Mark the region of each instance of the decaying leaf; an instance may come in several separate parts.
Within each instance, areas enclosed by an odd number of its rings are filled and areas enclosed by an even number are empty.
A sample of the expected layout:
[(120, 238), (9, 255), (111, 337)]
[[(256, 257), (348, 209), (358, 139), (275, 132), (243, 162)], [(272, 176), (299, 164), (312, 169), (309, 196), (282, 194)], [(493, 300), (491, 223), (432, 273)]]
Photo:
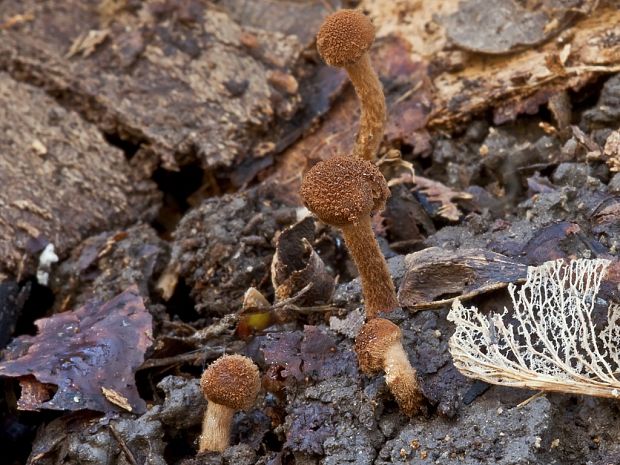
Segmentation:
[(326, 269), (322, 260), (311, 245), (315, 235), (315, 221), (312, 217), (308, 217), (283, 231), (277, 240), (276, 248), (271, 267), (271, 274), (275, 295), (276, 303), (291, 298), (307, 286), (311, 285), (310, 289), (297, 299), (295, 304), (299, 306), (307, 306), (328, 303), (334, 290), (334, 278)]
[(416, 189), (426, 196), (430, 202), (436, 202), (441, 203), (437, 214), (446, 219), (452, 221), (458, 221), (461, 214), (460, 210), (454, 202), (460, 200), (470, 200), (474, 197), (469, 193), (456, 191), (445, 185), (437, 181), (419, 176), (415, 176)]
[(266, 364), (278, 368), (281, 377), (290, 380), (303, 381), (307, 378), (311, 378), (317, 381), (328, 379), (341, 375), (358, 376), (358, 371), (353, 352), (338, 353), (335, 339), (315, 326), (304, 326), (304, 332), (299, 331), (282, 333), (271, 333), (258, 338)]
[(606, 325), (597, 321), (597, 294), (611, 262), (601, 259), (579, 259), (567, 263), (561, 260), (553, 261), (528, 269), (527, 280), (520, 288), (510, 284), (509, 289), (514, 309), (486, 316), (475, 307), (466, 308), (457, 300), (447, 318), (456, 324), (456, 330), (450, 340), (450, 349), (455, 365), (464, 375), (494, 384), (542, 390), (616, 398), (620, 396), (620, 304), (608, 302)]
[(398, 292), (398, 298), (401, 305), (414, 309), (435, 308), (451, 303), (457, 298), (468, 299), (484, 293), (503, 288), (509, 284), (524, 280), (527, 267), (501, 254), (482, 249), (470, 249), (451, 251), (436, 247), (431, 247), (408, 255), (405, 259), (406, 272)]
[[(20, 336), (7, 347), (5, 360), (0, 363), (0, 376), (18, 378), (29, 394), (20, 398), (17, 406), (23, 410), (51, 409), (56, 410), (81, 410), (86, 409), (104, 412), (117, 411), (121, 402), (124, 409), (139, 413), (144, 411), (146, 406), (136, 390), (134, 375), (136, 370), (144, 360), (145, 350), (152, 344), (152, 317), (145, 307), (136, 287), (132, 287), (106, 303), (91, 302), (73, 311), (61, 313), (35, 322), (39, 331), (36, 336)], [(115, 393), (115, 399), (125, 399), (113, 402), (103, 393), (103, 388)], [(50, 386), (58, 389), (54, 394)]]
[(539, 229), (535, 232), (533, 236), (521, 249), (520, 254), (528, 265), (539, 265), (545, 262), (567, 257), (565, 244), (572, 239), (580, 240), (586, 242), (591, 239), (584, 235), (579, 224), (566, 221), (562, 221)]

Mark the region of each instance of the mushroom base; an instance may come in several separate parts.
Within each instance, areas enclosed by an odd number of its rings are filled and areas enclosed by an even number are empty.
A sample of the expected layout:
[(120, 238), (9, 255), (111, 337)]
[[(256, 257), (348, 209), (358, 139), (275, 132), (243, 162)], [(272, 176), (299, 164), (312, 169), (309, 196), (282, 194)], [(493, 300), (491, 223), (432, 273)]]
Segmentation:
[(390, 346), (385, 354), (385, 364), (384, 366), (386, 383), (404, 414), (411, 416), (420, 413), (423, 409), (424, 401), (424, 397), (421, 391), (417, 378), (416, 370), (411, 365), (407, 355), (403, 348), (402, 343), (398, 342)]

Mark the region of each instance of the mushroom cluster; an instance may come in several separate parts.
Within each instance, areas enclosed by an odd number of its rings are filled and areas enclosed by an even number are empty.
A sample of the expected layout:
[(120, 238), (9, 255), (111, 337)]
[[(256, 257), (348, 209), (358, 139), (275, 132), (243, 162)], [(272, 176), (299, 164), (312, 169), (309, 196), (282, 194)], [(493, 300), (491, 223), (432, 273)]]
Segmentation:
[(355, 349), (362, 372), (369, 375), (384, 371), (387, 384), (403, 412), (411, 416), (421, 411), (424, 398), (418, 383), (416, 371), (410, 364), (402, 344), (402, 333), (394, 323), (378, 317), (380, 312), (388, 312), (399, 306), (391, 276), (372, 229), (371, 213), (383, 210), (390, 193), (386, 180), (373, 161), (382, 140), (386, 118), (386, 104), (381, 84), (371, 65), (368, 51), (374, 39), (374, 27), (368, 18), (357, 10), (340, 10), (326, 18), (317, 36), (317, 50), (328, 65), (345, 68), (361, 102), (360, 128), (352, 155), (335, 157), (318, 163), (308, 171), (302, 181), (300, 193), (306, 207), (325, 223), (340, 228), (349, 251), (359, 271), (367, 319), (356, 340)]

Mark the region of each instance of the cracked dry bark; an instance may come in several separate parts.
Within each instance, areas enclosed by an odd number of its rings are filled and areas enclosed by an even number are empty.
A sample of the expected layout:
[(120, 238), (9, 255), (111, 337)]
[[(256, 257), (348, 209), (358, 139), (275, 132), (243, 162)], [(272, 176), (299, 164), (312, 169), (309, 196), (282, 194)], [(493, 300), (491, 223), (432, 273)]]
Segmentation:
[(139, 220), (151, 220), (159, 205), (159, 196), (154, 183), (131, 170), (121, 151), (109, 145), (98, 130), (74, 113), (63, 108), (40, 89), (14, 81), (9, 75), (0, 72), (0, 120), (5, 125), (0, 140), (0, 241), (0, 282), (3, 274), (8, 278), (28, 277), (34, 274), (40, 253), (48, 243), (53, 243), (57, 254), (63, 256), (82, 240), (92, 234)]

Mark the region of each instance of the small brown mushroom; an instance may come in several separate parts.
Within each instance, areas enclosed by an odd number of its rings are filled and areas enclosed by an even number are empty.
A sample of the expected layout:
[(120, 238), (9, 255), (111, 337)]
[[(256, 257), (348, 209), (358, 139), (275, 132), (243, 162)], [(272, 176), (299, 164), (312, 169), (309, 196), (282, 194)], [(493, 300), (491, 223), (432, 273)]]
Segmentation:
[(355, 341), (355, 348), (361, 371), (368, 375), (384, 371), (387, 385), (404, 413), (410, 416), (417, 414), (422, 410), (424, 403), (424, 397), (420, 389), (415, 369), (411, 365), (402, 344), (402, 333), (398, 326), (388, 320), (382, 318), (378, 318), (369, 321), (362, 327)]
[(353, 155), (368, 160), (374, 160), (383, 137), (386, 118), (386, 106), (382, 86), (371, 64), (368, 51), (374, 40), (375, 30), (370, 20), (361, 11), (345, 9), (336, 12), (328, 16), (323, 23), (317, 35), (317, 48), (321, 56), (328, 65), (343, 68), (347, 71), (360, 101), (361, 109), (360, 126)]
[(203, 422), (202, 432), (199, 442), (199, 452), (212, 451), (223, 451), (229, 446), (230, 434), (233, 415), (236, 410), (247, 410), (253, 405), (260, 389), (260, 376), (258, 368), (250, 358), (240, 355), (224, 355), (212, 363), (204, 372), (201, 378), (201, 388), (204, 395), (209, 401)]
[(323, 222), (341, 228), (347, 246), (360, 274), (366, 309), (367, 318), (373, 318), (381, 311), (389, 311), (399, 306), (394, 287), (385, 259), (380, 250), (371, 226), (371, 212), (383, 209), (390, 192), (385, 179), (379, 170), (372, 162), (353, 157), (337, 156), (317, 164), (307, 172), (302, 182), (300, 192), (306, 206), (310, 210)]

